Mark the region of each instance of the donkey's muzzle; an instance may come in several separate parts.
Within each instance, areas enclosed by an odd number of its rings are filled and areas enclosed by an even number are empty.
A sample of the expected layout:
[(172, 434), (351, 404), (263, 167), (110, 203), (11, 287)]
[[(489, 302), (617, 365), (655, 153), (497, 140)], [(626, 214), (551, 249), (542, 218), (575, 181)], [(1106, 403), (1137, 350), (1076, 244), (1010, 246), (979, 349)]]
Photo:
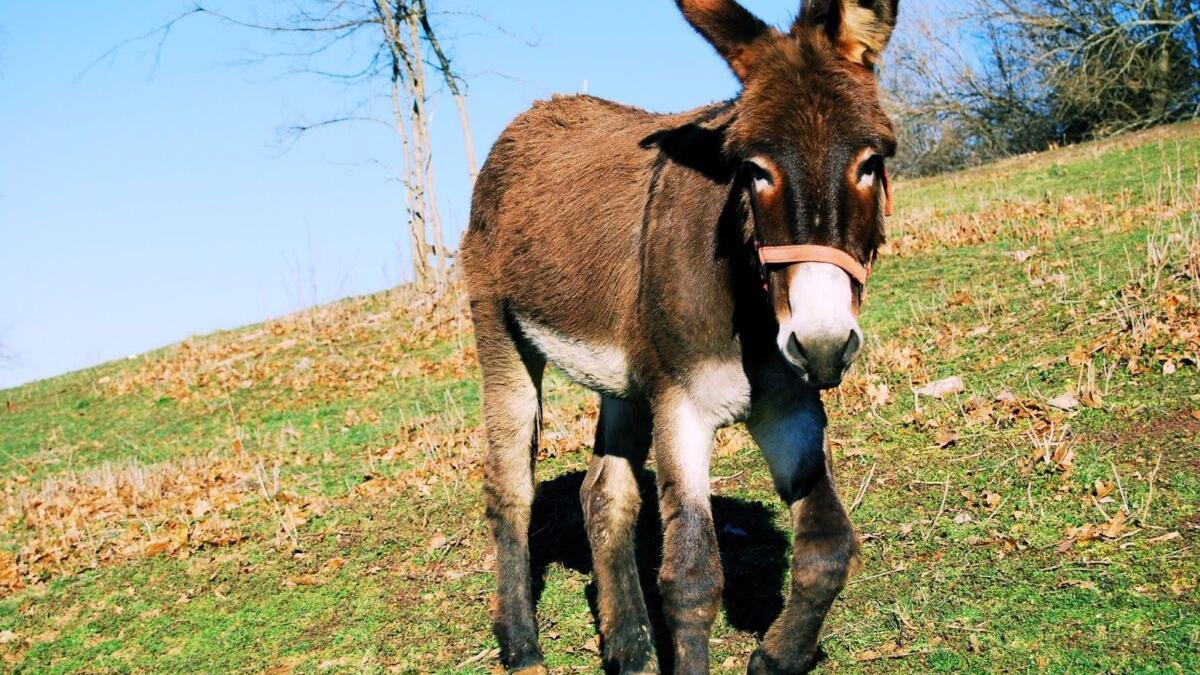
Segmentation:
[(790, 364), (810, 386), (822, 389), (832, 388), (840, 385), (846, 371), (859, 353), (862, 342), (861, 334), (856, 330), (852, 330), (846, 335), (821, 334), (807, 335), (792, 334), (788, 341), (786, 354)]

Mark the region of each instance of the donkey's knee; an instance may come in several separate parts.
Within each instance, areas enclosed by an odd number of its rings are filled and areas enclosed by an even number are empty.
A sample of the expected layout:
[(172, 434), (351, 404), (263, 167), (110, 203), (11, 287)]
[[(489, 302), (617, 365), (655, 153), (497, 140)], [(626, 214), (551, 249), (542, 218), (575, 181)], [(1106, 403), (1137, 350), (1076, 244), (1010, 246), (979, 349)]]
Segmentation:
[(777, 492), (786, 503), (791, 504), (809, 495), (828, 474), (824, 440), (826, 418), (818, 393), (805, 391), (798, 399), (781, 402), (769, 402), (753, 411), (748, 426), (768, 464)]
[(587, 530), (594, 557), (606, 558), (614, 547), (625, 544), (631, 536), (640, 511), (641, 500), (636, 476), (628, 460), (618, 457), (598, 456), (593, 458), (591, 465), (580, 489), (580, 500)]

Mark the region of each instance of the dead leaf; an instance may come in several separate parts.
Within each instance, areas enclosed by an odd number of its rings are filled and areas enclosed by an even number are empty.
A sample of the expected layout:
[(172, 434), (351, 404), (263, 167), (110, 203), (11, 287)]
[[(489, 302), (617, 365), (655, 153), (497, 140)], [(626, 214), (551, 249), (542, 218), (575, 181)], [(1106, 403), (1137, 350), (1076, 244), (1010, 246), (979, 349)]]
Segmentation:
[(1106, 538), (1113, 539), (1119, 538), (1125, 526), (1127, 517), (1123, 511), (1119, 511), (1107, 522), (1100, 527), (1100, 534)]
[(1178, 531), (1173, 531), (1168, 533), (1148, 539), (1146, 543), (1157, 544), (1178, 539), (1182, 536)]
[(1060, 410), (1069, 411), (1077, 409), (1080, 404), (1075, 394), (1068, 392), (1047, 400), (1047, 403), (1051, 406)]
[(958, 439), (958, 434), (953, 430), (942, 428), (937, 431), (935, 435), (935, 440), (939, 448), (945, 448), (957, 443)]
[(953, 376), (929, 383), (914, 390), (916, 394), (939, 399), (962, 392), (965, 387), (962, 379), (958, 376)]
[(322, 583), (321, 579), (317, 576), (313, 574), (302, 574), (288, 577), (284, 583), (285, 587), (291, 588), (297, 586), (317, 586)]
[(1070, 353), (1067, 358), (1068, 364), (1074, 367), (1082, 366), (1091, 360), (1091, 352), (1084, 344), (1077, 344)]
[(328, 560), (322, 565), (321, 570), (323, 572), (336, 572), (346, 565), (346, 559), (339, 557), (333, 557)]
[(1034, 256), (1038, 252), (1038, 248), (1032, 248), (1030, 249), (1011, 251), (1007, 253), (1007, 256), (1014, 260), (1018, 264), (1025, 262)]

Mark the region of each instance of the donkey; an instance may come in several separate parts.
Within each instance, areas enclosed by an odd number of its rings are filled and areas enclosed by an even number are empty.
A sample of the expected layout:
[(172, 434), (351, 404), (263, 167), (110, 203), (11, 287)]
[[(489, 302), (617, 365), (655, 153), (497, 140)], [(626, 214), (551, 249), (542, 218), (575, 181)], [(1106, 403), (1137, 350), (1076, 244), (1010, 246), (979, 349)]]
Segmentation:
[(897, 147), (892, 127), (879, 102), (874, 67), (895, 26), (898, 0), (808, 0), (788, 33), (769, 27), (733, 0), (676, 0), (684, 17), (725, 59), (743, 86), (737, 99), (676, 115), (660, 115), (587, 96), (556, 97), (521, 114), (498, 138), (477, 181), (462, 256), (483, 380), (486, 514), (496, 549), (497, 593), (492, 623), (510, 673), (544, 673), (531, 590), (529, 536), (543, 371), (548, 361), (602, 397), (593, 454), (580, 494), (594, 565), (604, 659), (624, 672), (659, 672), (635, 558), (633, 531), (640, 505), (637, 477), (653, 445), (664, 540), (658, 581), (677, 674), (708, 672), (710, 631), (720, 604), (723, 583), (710, 500), (710, 458), (716, 429), (743, 420), (762, 451), (779, 494), (790, 506), (795, 536), (789, 599), (749, 662), (750, 673), (802, 673), (816, 662), (821, 624), (857, 560), (858, 542), (832, 479), (820, 390), (838, 386), (864, 340), (857, 319), (871, 262), (883, 241), (891, 190), (883, 162)]

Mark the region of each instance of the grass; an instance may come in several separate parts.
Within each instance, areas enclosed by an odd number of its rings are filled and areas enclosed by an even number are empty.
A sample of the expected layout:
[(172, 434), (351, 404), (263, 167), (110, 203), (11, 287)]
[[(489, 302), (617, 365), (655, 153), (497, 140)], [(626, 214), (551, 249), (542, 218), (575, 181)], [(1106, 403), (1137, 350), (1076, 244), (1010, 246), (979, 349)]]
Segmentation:
[[(899, 183), (897, 218), (863, 316), (869, 350), (844, 387), (827, 397), (839, 485), (863, 541), (863, 565), (826, 622), (823, 670), (834, 672), (1194, 672), (1200, 669), (1200, 598), (1197, 594), (1200, 485), (1200, 126), (1183, 125), (1012, 160), (953, 175)], [(435, 306), (405, 290), (345, 302), (0, 393), (0, 659), (13, 672), (169, 670), (327, 672), (492, 672), (498, 666), (487, 613), (493, 581), (481, 500), (478, 376), (461, 297)], [(597, 412), (594, 397), (550, 375), (534, 533), (543, 645), (554, 672), (595, 672), (599, 661), (588, 556), (576, 497)], [(727, 582), (725, 607), (713, 636), (713, 670), (739, 673), (780, 601), (788, 561), (788, 518), (746, 433), (723, 431), (713, 464), (715, 507)], [(648, 580), (657, 536), (650, 481), (638, 539)], [(920, 386), (951, 376), (962, 378), (964, 391), (939, 399), (915, 395)]]

